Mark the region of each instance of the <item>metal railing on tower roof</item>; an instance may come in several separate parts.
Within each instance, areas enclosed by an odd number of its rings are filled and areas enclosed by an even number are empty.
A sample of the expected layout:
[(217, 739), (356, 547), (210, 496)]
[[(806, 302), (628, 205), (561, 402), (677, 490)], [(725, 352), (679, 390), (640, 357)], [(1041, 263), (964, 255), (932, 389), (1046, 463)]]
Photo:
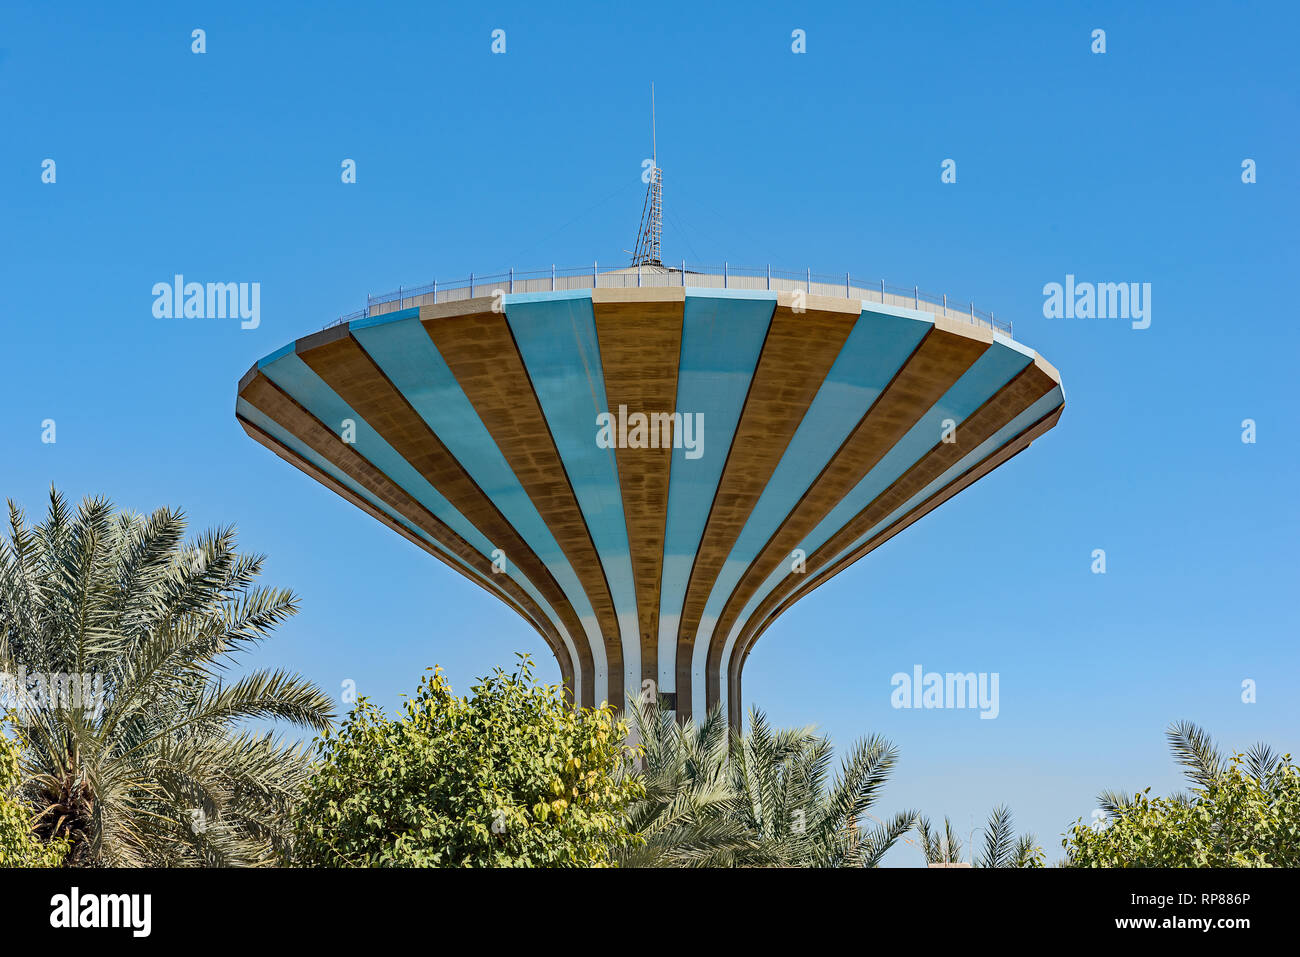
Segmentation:
[(839, 297), (931, 312), (959, 322), (964, 321), (1012, 336), (1013, 324), (975, 307), (972, 301), (959, 301), (942, 294), (888, 284), (884, 280), (864, 281), (847, 272), (841, 275), (758, 267), (691, 265), (684, 261), (678, 266), (615, 266), (602, 268), (595, 262), (588, 266), (522, 271), (513, 270), (483, 275), (471, 273), (467, 278), (449, 281), (434, 281), (420, 286), (402, 287), (384, 294), (367, 296), (367, 307), (328, 324), (325, 328), (367, 317), (423, 305), (456, 301), (503, 293), (526, 293), (597, 288), (670, 287), (762, 290), (791, 292), (802, 290), (811, 295)]

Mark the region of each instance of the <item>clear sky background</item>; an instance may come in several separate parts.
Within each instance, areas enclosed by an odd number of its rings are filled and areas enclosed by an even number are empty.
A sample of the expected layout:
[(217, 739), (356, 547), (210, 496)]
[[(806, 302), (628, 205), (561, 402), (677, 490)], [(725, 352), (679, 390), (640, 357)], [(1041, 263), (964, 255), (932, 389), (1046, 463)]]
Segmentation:
[[(648, 83), (655, 80), (666, 214), (664, 258), (843, 273), (946, 293), (1014, 322), (1015, 336), (1060, 368), (1067, 410), (1053, 432), (798, 604), (765, 634), (746, 666), (745, 697), (781, 725), (816, 723), (840, 745), (880, 731), (902, 750), (880, 811), (917, 807), (968, 832), (1000, 801), (1058, 857), (1060, 833), (1106, 788), (1175, 790), (1181, 783), (1162, 736), (1171, 720), (1195, 719), (1227, 746), (1296, 748), (1300, 692), (1297, 467), (1297, 27), (1295, 4), (594, 4), (170, 3), (120, 5), (7, 2), (0, 13), (0, 356), (0, 491), (39, 517), (52, 481), (73, 499), (99, 492), (127, 508), (184, 507), (194, 529), (236, 522), (244, 548), (269, 554), (265, 582), (297, 590), (303, 612), (265, 646), (256, 663), (298, 669), (337, 694), (346, 680), (389, 707), (437, 662), (457, 687), (528, 650), (552, 681), (559, 671), (541, 639), (501, 603), (246, 438), (234, 419), (235, 383), (256, 359), (364, 304), (366, 292), (503, 270), (627, 261), (642, 206), (641, 160), (650, 154)], [(1000, 715), (892, 709), (890, 677), (918, 663), (927, 670), (1000, 673)], [(151, 286), (179, 272), (196, 281), (260, 281), (262, 324), (153, 318)], [(1152, 283), (1152, 323), (1043, 318), (1043, 286), (1070, 273), (1082, 280)], [(191, 53), (192, 29), (207, 30), (207, 54)], [(357, 161), (358, 183), (339, 182), (344, 158)], [(57, 443), (41, 443), (42, 419), (57, 421)], [(890, 862), (919, 864), (919, 850), (901, 847)], [(957, 161), (957, 184), (939, 182), (946, 158)], [(1256, 160), (1258, 183), (1242, 184), (1243, 159)], [(41, 183), (43, 159), (57, 161), (57, 183)], [(792, 30), (806, 30), (807, 53), (791, 53)], [(489, 52), (495, 28), (506, 30), (506, 54)], [(1095, 548), (1106, 549), (1107, 574), (1091, 573)], [(1091, 53), (1093, 29), (1106, 30), (1106, 53)], [(1242, 703), (1243, 680), (1257, 681), (1257, 703)], [(1241, 442), (1245, 418), (1257, 421), (1257, 443)]]

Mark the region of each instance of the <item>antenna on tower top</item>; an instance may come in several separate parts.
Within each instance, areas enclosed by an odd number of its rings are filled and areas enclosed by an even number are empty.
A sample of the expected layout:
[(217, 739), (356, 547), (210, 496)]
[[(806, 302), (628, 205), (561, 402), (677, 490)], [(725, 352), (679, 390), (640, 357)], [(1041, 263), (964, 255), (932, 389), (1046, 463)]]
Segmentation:
[(660, 245), (662, 232), (662, 177), (657, 161), (657, 136), (655, 110), (654, 83), (651, 87), (652, 109), (652, 155), (650, 169), (642, 177), (648, 184), (632, 265), (662, 266)]

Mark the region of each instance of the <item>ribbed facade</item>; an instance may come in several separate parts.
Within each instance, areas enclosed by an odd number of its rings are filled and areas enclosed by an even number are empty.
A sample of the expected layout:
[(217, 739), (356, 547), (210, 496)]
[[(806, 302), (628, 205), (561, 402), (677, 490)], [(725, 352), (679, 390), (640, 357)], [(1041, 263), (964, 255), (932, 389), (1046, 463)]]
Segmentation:
[(622, 703), (648, 688), (673, 696), (681, 719), (723, 703), (734, 724), (740, 716), (740, 673), (755, 642), (783, 610), (957, 492), (1015, 455), (1057, 422), (1064, 404), (1058, 376), (1037, 354), (989, 328), (897, 306), (799, 293), (669, 287), (589, 289), (472, 298), (377, 313), (296, 341), (258, 362), (240, 382), (236, 417), (256, 440), (507, 603), (532, 624), (550, 646), (577, 704)]

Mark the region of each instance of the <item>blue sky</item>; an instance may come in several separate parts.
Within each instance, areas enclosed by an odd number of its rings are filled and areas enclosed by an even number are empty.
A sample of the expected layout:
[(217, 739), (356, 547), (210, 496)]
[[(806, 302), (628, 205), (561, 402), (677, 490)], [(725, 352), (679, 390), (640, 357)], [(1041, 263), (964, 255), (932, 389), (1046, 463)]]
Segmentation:
[[(816, 723), (839, 744), (879, 731), (901, 747), (901, 762), (880, 809), (917, 807), (967, 830), (1001, 801), (1057, 855), (1061, 831), (1105, 788), (1178, 787), (1161, 732), (1173, 719), (1195, 719), (1227, 746), (1295, 748), (1300, 695), (1295, 416), (1298, 88), (1293, 45), (1300, 18), (1292, 4), (998, 4), (996, 9), (920, 4), (621, 5), (233, 4), (12, 4), (0, 14), (0, 259), (5, 290), (0, 387), (0, 492), (39, 514), (51, 481), (71, 497), (102, 492), (125, 508), (184, 507), (196, 529), (236, 522), (244, 547), (269, 554), (267, 582), (296, 589), (304, 610), (260, 653), (257, 663), (297, 668), (335, 692), (346, 679), (388, 706), (438, 662), (458, 687), (525, 650), (559, 678), (542, 640), (500, 603), (247, 439), (233, 418), (236, 381), (254, 360), (364, 303), (366, 292), (491, 271), (626, 260), (642, 206), (641, 161), (649, 153), (648, 82), (655, 80), (666, 212), (664, 258), (843, 272), (948, 294), (1014, 321), (1016, 336), (1060, 368), (1068, 403), (1060, 425), (1031, 448), (799, 603), (765, 635), (747, 664), (745, 697), (781, 724)], [(261, 282), (261, 326), (153, 318), (151, 286), (180, 272), (199, 280)], [(914, 666), (1000, 674), (999, 718), (958, 710), (893, 710), (889, 677)], [(1081, 280), (1152, 283), (1152, 324), (1043, 317), (1043, 286), (1069, 273)], [(357, 184), (339, 182), (344, 158), (357, 161)], [(192, 29), (206, 30), (207, 53), (191, 53)], [(955, 159), (957, 183), (940, 183), (940, 164)], [(807, 53), (791, 53), (792, 30), (806, 30)], [(1106, 549), (1107, 574), (1090, 571), (1095, 548)], [(57, 422), (57, 443), (42, 444), (42, 420)], [(1258, 182), (1242, 183), (1243, 159), (1256, 160)], [(43, 159), (56, 160), (56, 183), (41, 183)], [(489, 51), (496, 28), (506, 30), (506, 54)], [(1257, 421), (1257, 442), (1240, 441), (1245, 418)], [(1090, 52), (1095, 28), (1106, 30), (1106, 53)], [(1244, 679), (1257, 681), (1257, 702), (1241, 702)], [(916, 849), (899, 848), (893, 863), (917, 863)]]

